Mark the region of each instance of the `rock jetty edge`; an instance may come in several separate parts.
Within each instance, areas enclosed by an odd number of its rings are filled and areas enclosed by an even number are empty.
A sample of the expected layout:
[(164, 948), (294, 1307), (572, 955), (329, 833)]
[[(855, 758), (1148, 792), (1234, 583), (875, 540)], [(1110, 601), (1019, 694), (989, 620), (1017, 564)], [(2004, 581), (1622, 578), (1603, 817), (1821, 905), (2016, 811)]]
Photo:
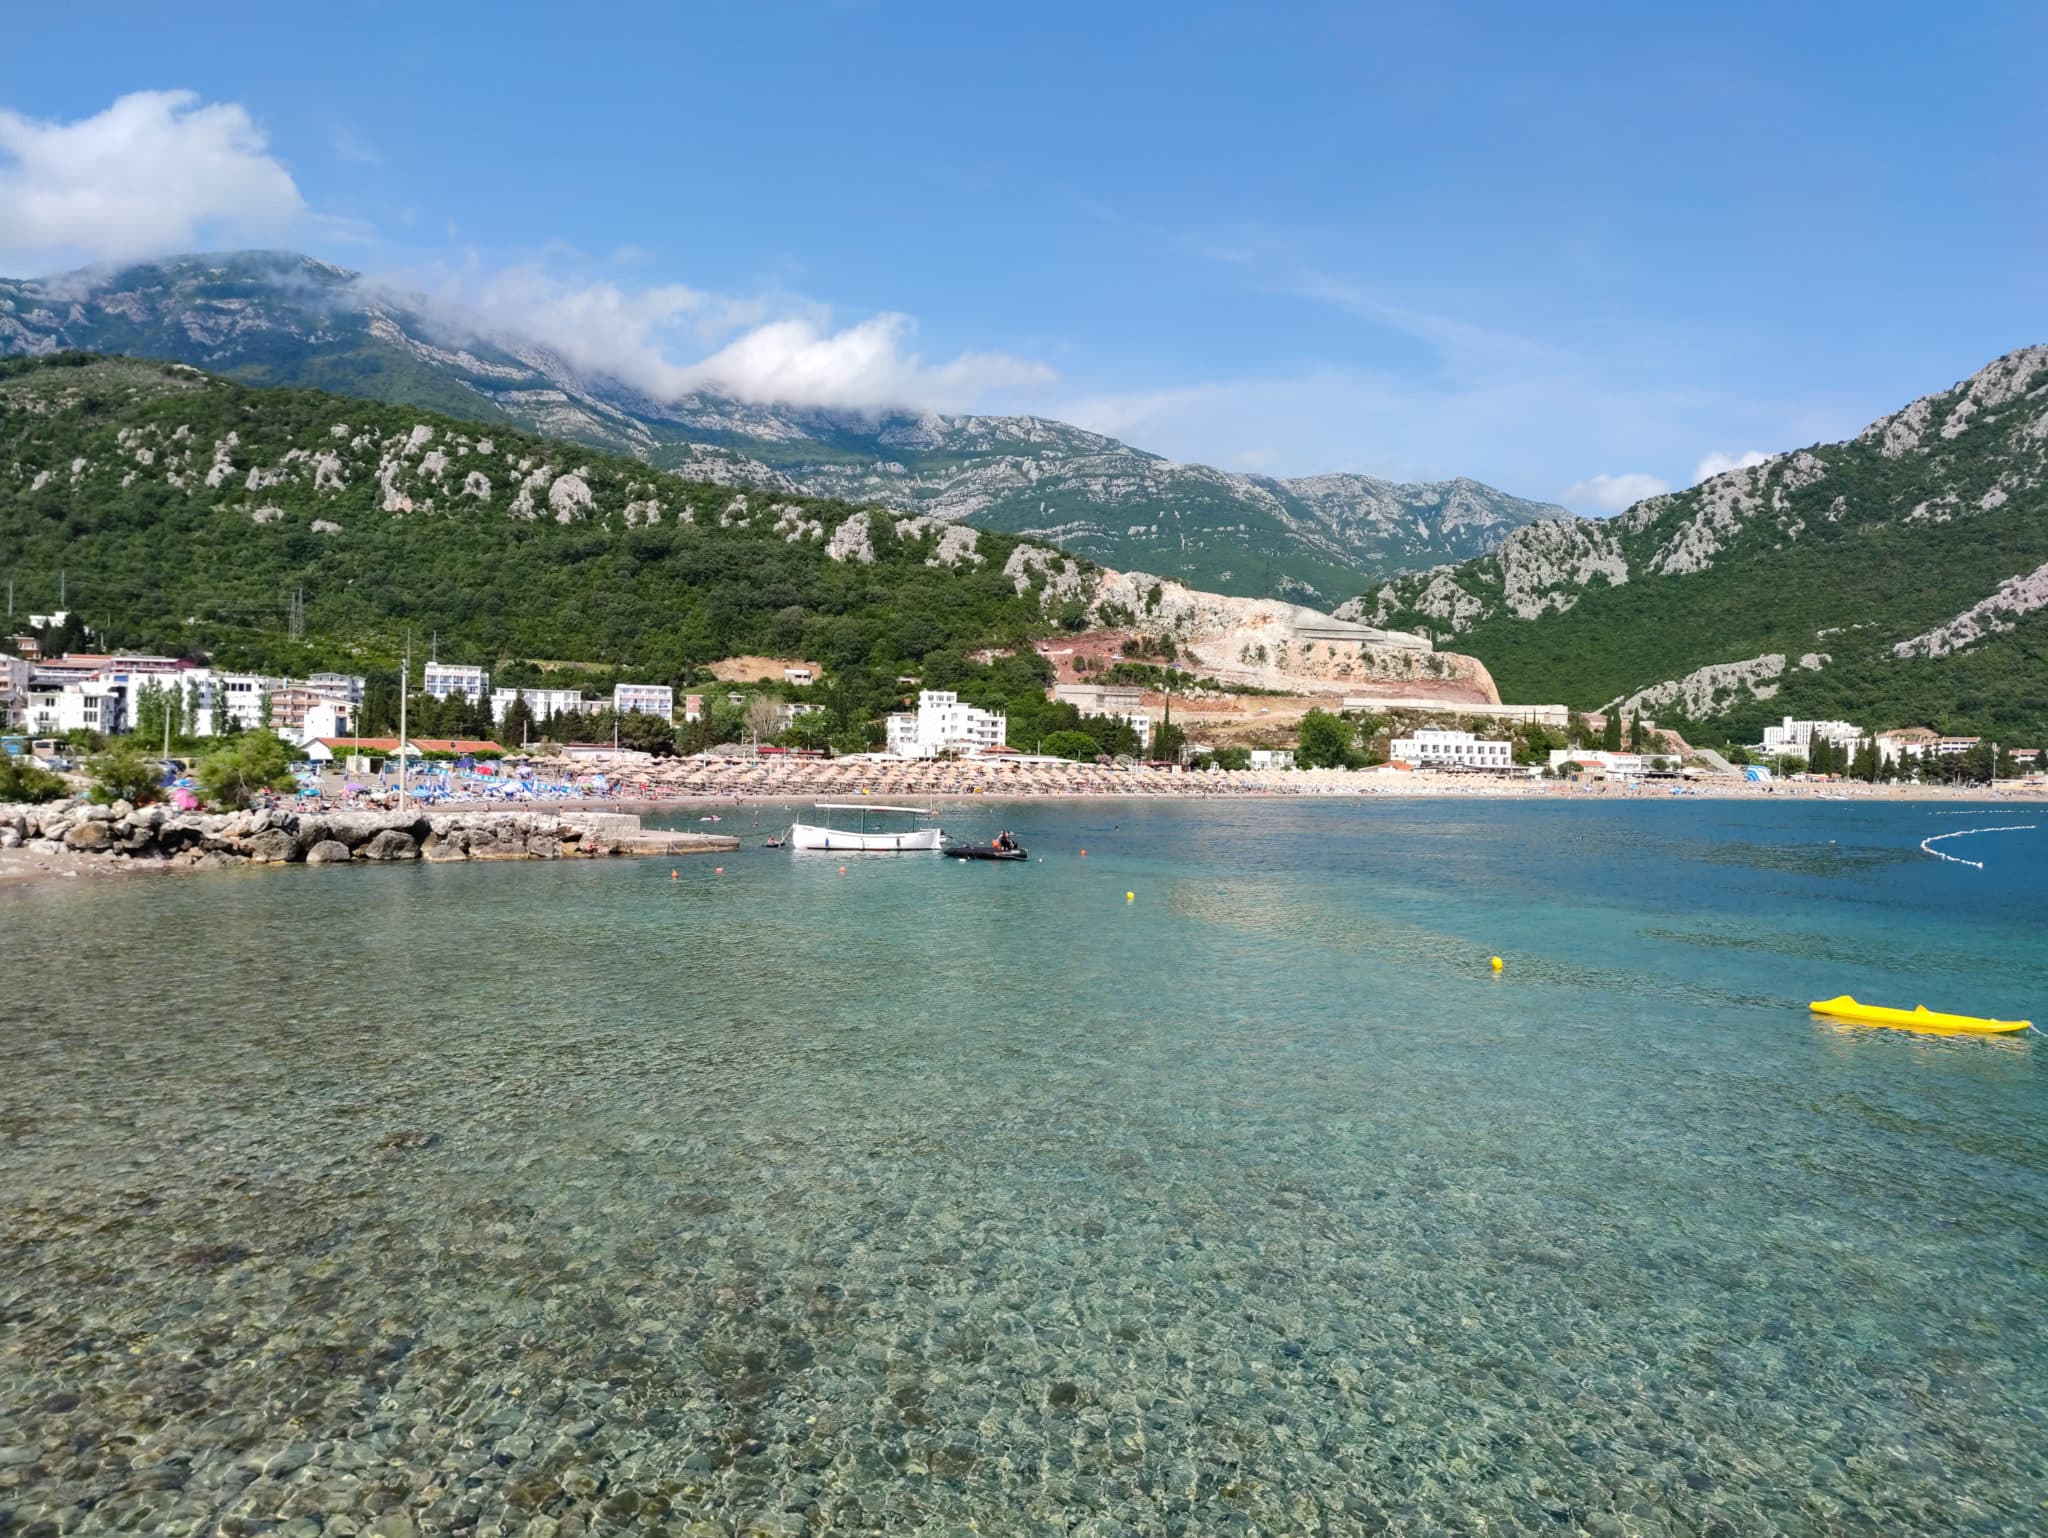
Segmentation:
[(259, 864), (548, 859), (697, 853), (736, 850), (740, 840), (728, 835), (644, 829), (638, 815), (606, 812), (556, 813), (511, 810), (298, 812), (283, 808), (218, 814), (177, 811), (160, 806), (136, 808), (121, 800), (104, 806), (68, 799), (40, 805), (0, 804), (0, 848), (199, 866)]

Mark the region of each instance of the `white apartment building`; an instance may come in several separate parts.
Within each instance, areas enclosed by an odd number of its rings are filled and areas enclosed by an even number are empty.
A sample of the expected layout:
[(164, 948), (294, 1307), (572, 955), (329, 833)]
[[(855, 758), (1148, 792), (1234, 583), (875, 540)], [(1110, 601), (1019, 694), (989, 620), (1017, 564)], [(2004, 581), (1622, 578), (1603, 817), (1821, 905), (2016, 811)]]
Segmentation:
[(534, 721), (540, 723), (560, 714), (583, 711), (591, 707), (578, 689), (501, 688), (491, 692), (492, 719), (501, 724), (515, 701), (522, 698)]
[(1767, 758), (1787, 755), (1810, 756), (1812, 744), (1816, 737), (1853, 752), (1865, 739), (1863, 728), (1845, 721), (1807, 721), (1785, 716), (1780, 725), (1764, 728), (1762, 745), (1756, 751)]
[(98, 669), (87, 676), (102, 684), (108, 685), (120, 695), (120, 727), (98, 727), (102, 731), (129, 730), (138, 718), (140, 693), (147, 684), (154, 683), (160, 688), (178, 688), (188, 672), (176, 659), (142, 654), (109, 656)]
[(291, 680), (279, 677), (225, 673), (216, 675), (213, 683), (212, 714), (205, 726), (207, 735), (221, 730), (220, 719), (222, 712), (242, 730), (254, 730), (262, 725), (267, 697), (287, 687)]
[(1295, 768), (1295, 751), (1291, 749), (1250, 749), (1248, 757), (1248, 767), (1253, 770), (1290, 770)]
[(114, 733), (126, 730), (125, 699), (122, 689), (95, 676), (80, 677), (75, 674), (32, 674), (27, 685), (23, 724), (32, 735), (52, 735), (77, 730)]
[(1513, 765), (1513, 743), (1483, 739), (1468, 731), (1422, 727), (1411, 736), (1393, 740), (1390, 746), (1390, 757), (1417, 767), (1448, 766), (1487, 769), (1511, 769)]
[(341, 700), (354, 705), (362, 705), (366, 693), (366, 678), (362, 675), (353, 675), (335, 672), (314, 672), (304, 680), (304, 687), (317, 694)]
[(904, 758), (932, 759), (946, 752), (967, 752), (1006, 745), (1006, 717), (1001, 713), (984, 711), (960, 702), (955, 691), (927, 690), (919, 692), (917, 712), (892, 714), (887, 721), (887, 743), (889, 752)]
[(665, 685), (620, 683), (615, 685), (612, 708), (619, 715), (636, 713), (654, 715), (666, 720), (673, 717), (673, 688)]
[(489, 673), (481, 666), (461, 666), (430, 661), (424, 666), (423, 691), (437, 700), (445, 700), (452, 694), (461, 694), (474, 703), (484, 698), (489, 692)]

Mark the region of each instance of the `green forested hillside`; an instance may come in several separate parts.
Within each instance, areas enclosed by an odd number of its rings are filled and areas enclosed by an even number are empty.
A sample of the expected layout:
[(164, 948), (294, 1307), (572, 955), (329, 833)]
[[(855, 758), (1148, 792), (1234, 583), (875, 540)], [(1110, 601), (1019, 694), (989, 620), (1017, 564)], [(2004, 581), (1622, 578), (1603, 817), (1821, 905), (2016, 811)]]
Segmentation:
[[(0, 580), (13, 580), (17, 613), (56, 608), (61, 577), (70, 607), (110, 645), (172, 652), (214, 651), (225, 664), (286, 671), (390, 661), (411, 633), (417, 651), (435, 638), (442, 660), (565, 659), (629, 666), (646, 678), (684, 678), (696, 664), (743, 652), (799, 654), (837, 666), (897, 667), (936, 651), (1024, 637), (1044, 627), (1038, 592), (1003, 574), (1018, 539), (937, 528), (836, 502), (687, 482), (629, 458), (427, 412), (303, 390), (251, 389), (179, 365), (71, 356), (0, 363)], [(303, 641), (289, 635), (293, 594), (303, 591)]]
[(1778, 714), (1851, 719), (1870, 726), (1916, 724), (2030, 740), (2048, 735), (2048, 347), (2004, 357), (1972, 378), (1875, 423), (1855, 440), (1803, 450), (1642, 503), (1612, 521), (1573, 520), (1521, 530), (1490, 556), (1394, 580), (1343, 611), (1428, 630), (1486, 662), (1507, 699), (1559, 701), (1590, 709), (1621, 699), (1664, 720), (1741, 741)]

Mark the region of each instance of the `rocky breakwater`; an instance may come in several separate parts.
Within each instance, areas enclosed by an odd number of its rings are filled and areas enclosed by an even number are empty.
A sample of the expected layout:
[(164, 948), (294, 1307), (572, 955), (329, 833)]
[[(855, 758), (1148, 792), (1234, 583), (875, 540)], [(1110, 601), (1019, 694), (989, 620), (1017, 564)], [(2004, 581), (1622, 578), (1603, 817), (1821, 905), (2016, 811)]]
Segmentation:
[(0, 849), (197, 865), (491, 860), (695, 853), (736, 849), (738, 839), (722, 835), (644, 830), (635, 816), (506, 810), (297, 812), (286, 808), (220, 814), (184, 813), (158, 806), (136, 808), (120, 800), (104, 807), (75, 800), (36, 805), (0, 805)]

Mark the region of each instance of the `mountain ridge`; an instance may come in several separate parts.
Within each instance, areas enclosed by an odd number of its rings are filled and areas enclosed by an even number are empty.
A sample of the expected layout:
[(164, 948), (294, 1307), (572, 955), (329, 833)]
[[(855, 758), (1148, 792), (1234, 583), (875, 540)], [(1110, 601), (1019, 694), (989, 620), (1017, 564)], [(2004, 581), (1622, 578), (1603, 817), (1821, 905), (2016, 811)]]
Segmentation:
[(994, 530), (1053, 539), (1088, 558), (1242, 596), (1267, 592), (1322, 605), (1383, 574), (1480, 554), (1523, 525), (1570, 514), (1465, 478), (1411, 485), (1343, 471), (1284, 480), (1180, 463), (1073, 425), (1037, 415), (955, 416), (913, 411), (858, 413), (753, 404), (699, 390), (665, 402), (626, 382), (577, 370), (547, 347), (481, 335), (347, 269), (289, 252), (242, 252), (192, 256), (30, 280), (0, 280), (0, 352), (35, 355), (68, 349), (174, 359), (252, 384), (297, 384), (523, 428), (635, 457), (696, 479), (775, 492), (843, 498)]
[(1935, 724), (1966, 730), (2048, 733), (2048, 345), (2008, 352), (1968, 377), (1876, 419), (1850, 440), (1806, 446), (1639, 503), (1610, 520), (1567, 519), (1519, 529), (1488, 555), (1395, 578), (1338, 608), (1339, 616), (1427, 629), (1481, 658), (1514, 698), (1556, 698), (1581, 707), (1644, 710), (1673, 720), (1749, 730), (1773, 713), (1836, 716), (1876, 725)]

